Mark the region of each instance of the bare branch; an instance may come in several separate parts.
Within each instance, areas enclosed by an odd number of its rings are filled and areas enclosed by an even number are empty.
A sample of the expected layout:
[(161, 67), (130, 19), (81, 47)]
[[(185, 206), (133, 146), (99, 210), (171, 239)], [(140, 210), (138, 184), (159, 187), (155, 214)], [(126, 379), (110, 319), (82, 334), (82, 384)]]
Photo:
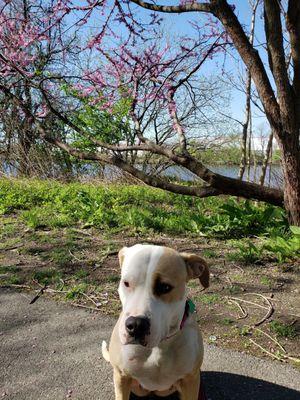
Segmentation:
[(131, 0), (131, 2), (136, 4), (144, 8), (149, 10), (167, 13), (182, 13), (199, 11), (204, 12), (210, 12), (212, 11), (212, 7), (210, 3), (204, 3), (192, 2), (188, 4), (183, 4), (176, 6), (171, 6), (161, 5), (145, 2), (141, 0)]

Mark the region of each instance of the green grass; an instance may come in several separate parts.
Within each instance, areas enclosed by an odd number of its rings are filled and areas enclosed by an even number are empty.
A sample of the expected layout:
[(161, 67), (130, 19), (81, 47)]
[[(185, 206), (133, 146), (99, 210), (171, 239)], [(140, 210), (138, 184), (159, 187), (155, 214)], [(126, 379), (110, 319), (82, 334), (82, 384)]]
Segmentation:
[(207, 305), (213, 305), (219, 302), (220, 300), (220, 296), (217, 294), (204, 294), (196, 296), (196, 300), (197, 300)]
[[(257, 205), (249, 201), (237, 201), (233, 198), (213, 198), (201, 199), (187, 196), (177, 195), (160, 190), (144, 186), (124, 185), (99, 185), (75, 183), (64, 184), (54, 181), (26, 180), (11, 180), (3, 178), (0, 181), (0, 214), (7, 215), (17, 213), (25, 224), (32, 229), (50, 229), (77, 226), (96, 227), (105, 231), (120, 232), (126, 230), (133, 233), (145, 233), (154, 232), (170, 234), (186, 234), (203, 235), (216, 238), (236, 238), (252, 235), (268, 235), (275, 232), (281, 234), (287, 230), (287, 222), (284, 211), (280, 208), (264, 204)], [(208, 257), (214, 257), (216, 252), (210, 251)]]
[(203, 257), (208, 258), (216, 258), (217, 256), (217, 252), (213, 250), (207, 249), (203, 250), (202, 253)]
[(34, 272), (32, 277), (33, 279), (41, 284), (45, 285), (49, 285), (49, 284), (58, 282), (61, 276), (61, 275), (56, 269), (52, 268), (50, 269), (42, 269), (44, 270)]
[(21, 284), (23, 283), (23, 279), (18, 275), (16, 274), (12, 274), (14, 275), (9, 276), (5, 281), (6, 284), (10, 284), (15, 285)]
[(81, 296), (82, 296), (82, 294), (86, 292), (88, 285), (84, 283), (80, 283), (82, 284), (75, 285), (71, 288), (68, 291), (65, 296), (67, 300), (73, 300)]
[(261, 284), (265, 286), (270, 287), (272, 286), (272, 282), (270, 278), (266, 276), (261, 276), (260, 281)]
[(20, 267), (12, 266), (0, 266), (0, 274), (11, 273), (16, 273), (21, 271), (21, 268)]
[(235, 243), (234, 246), (237, 250), (228, 254), (227, 259), (231, 261), (236, 261), (241, 262), (245, 264), (250, 264), (255, 263), (261, 259), (262, 251), (261, 247), (253, 243), (248, 239), (249, 240), (244, 241), (240, 241)]
[(278, 337), (293, 338), (297, 336), (296, 330), (294, 326), (288, 325), (276, 320), (272, 321), (269, 324), (271, 332), (275, 333)]

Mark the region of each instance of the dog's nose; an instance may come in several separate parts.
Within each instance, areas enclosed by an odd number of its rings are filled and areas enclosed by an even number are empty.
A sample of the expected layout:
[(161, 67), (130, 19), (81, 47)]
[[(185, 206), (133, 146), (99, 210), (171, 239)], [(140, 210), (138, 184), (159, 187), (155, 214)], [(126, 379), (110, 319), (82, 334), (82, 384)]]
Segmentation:
[(148, 334), (150, 333), (150, 321), (148, 318), (140, 316), (135, 317), (131, 316), (126, 319), (125, 324), (126, 329), (129, 335), (137, 339), (142, 338), (143, 338)]

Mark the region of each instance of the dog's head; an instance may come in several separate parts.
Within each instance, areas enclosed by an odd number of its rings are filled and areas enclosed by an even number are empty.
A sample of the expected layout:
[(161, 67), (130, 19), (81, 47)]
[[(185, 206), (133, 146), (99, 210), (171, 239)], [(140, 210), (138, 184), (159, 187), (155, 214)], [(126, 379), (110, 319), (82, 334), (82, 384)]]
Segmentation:
[(138, 344), (149, 347), (153, 347), (157, 345), (164, 339), (178, 331), (184, 313), (186, 298), (186, 283), (189, 279), (198, 278), (204, 288), (209, 287), (209, 271), (206, 262), (200, 257), (194, 254), (180, 253), (166, 247), (151, 245), (136, 245), (129, 248), (125, 247), (119, 251), (119, 259), (121, 267), (121, 279), (119, 287), (119, 293), (123, 310), (120, 320), (119, 329), (121, 344)]

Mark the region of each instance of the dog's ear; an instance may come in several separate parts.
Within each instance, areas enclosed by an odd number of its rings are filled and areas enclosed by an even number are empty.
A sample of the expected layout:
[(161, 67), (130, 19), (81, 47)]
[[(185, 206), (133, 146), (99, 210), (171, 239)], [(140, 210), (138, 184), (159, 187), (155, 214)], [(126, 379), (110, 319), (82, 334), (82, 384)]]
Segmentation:
[(200, 282), (204, 288), (208, 288), (209, 286), (209, 270), (208, 265), (204, 259), (199, 256), (195, 254), (185, 253), (180, 253), (181, 256), (184, 260), (186, 264), (187, 270), (188, 280), (191, 279), (199, 278)]
[(125, 257), (125, 256), (127, 248), (128, 247), (123, 247), (118, 253), (118, 257), (120, 266), (121, 268)]

